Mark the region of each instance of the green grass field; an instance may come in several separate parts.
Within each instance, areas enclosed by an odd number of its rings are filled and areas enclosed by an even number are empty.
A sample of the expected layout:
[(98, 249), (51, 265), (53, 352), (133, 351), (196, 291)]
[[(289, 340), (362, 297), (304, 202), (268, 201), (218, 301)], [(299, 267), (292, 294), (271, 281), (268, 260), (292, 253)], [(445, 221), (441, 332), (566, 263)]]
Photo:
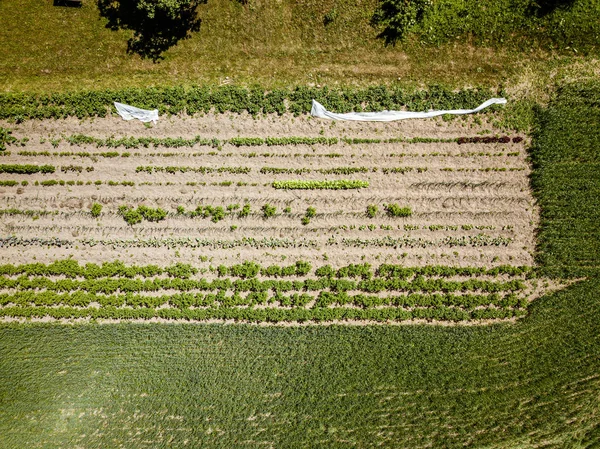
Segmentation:
[[(55, 8), (50, 1), (24, 0), (5, 0), (0, 5), (0, 17), (6, 18), (0, 32), (0, 90), (40, 92), (156, 85), (182, 85), (229, 82), (245, 85), (259, 84), (268, 88), (312, 84), (335, 86), (384, 84), (414, 87), (441, 83), (452, 87), (508, 85), (522, 95), (544, 97), (546, 84), (568, 77), (597, 75), (600, 26), (592, 18), (600, 16), (598, 3), (593, 0), (579, 0), (570, 8), (558, 7), (539, 18), (530, 12), (531, 0), (485, 2), (450, 0), (438, 1), (405, 41), (388, 47), (377, 36), (381, 30), (369, 24), (377, 5), (377, 0), (337, 1), (267, 2), (252, 0), (245, 6), (234, 0), (212, 0), (198, 9), (202, 20), (200, 31), (165, 52), (163, 61), (157, 63), (127, 53), (127, 42), (133, 31), (107, 29), (108, 19), (102, 16), (96, 1), (84, 1), (82, 8)], [(324, 18), (328, 14), (335, 18), (325, 26)]]

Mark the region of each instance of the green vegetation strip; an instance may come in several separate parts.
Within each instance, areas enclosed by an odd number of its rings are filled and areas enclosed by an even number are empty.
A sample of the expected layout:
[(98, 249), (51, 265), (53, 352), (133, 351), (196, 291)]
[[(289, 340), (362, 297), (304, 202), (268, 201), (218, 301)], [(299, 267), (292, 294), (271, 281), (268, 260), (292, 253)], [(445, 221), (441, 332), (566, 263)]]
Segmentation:
[(380, 86), (365, 88), (351, 88), (337, 89), (302, 87), (291, 89), (277, 89), (266, 92), (265, 88), (248, 88), (237, 86), (225, 86), (219, 87), (158, 87), (134, 89), (88, 91), (46, 94), (10, 93), (0, 93), (0, 119), (15, 118), (19, 120), (28, 119), (59, 118), (74, 116), (81, 118), (98, 116), (103, 117), (111, 112), (115, 113), (113, 102), (117, 101), (143, 108), (158, 109), (160, 114), (171, 114), (186, 113), (191, 115), (213, 111), (219, 113), (232, 112), (236, 113), (247, 112), (253, 115), (273, 113), (281, 114), (288, 112), (298, 115), (310, 111), (313, 98), (317, 100), (327, 108), (338, 112), (361, 111), (376, 111), (384, 109), (403, 109), (416, 110), (474, 108), (494, 94), (489, 89), (464, 89), (459, 91), (433, 86), (426, 90), (414, 91)]
[(301, 189), (305, 190), (322, 189), (327, 189), (332, 190), (365, 188), (369, 186), (369, 182), (357, 180), (337, 180), (315, 181), (290, 180), (288, 181), (274, 181), (271, 186), (276, 189)]
[(541, 207), (541, 231), (538, 237), (539, 262), (543, 267), (543, 272), (551, 276), (568, 277), (595, 276), (600, 273), (600, 82), (585, 84), (565, 86), (550, 106), (540, 114), (538, 128), (535, 134), (531, 154), (534, 170), (532, 181), (534, 191)]
[[(0, 410), (0, 445), (7, 447), (29, 447), (37, 443), (51, 449), (68, 446), (109, 447), (126, 438), (131, 446), (144, 446), (146, 442), (171, 440), (170, 444), (209, 447), (249, 447), (240, 440), (254, 438), (259, 425), (263, 441), (277, 441), (278, 447), (313, 447), (316, 440), (321, 447), (339, 447), (338, 440), (352, 440), (357, 447), (462, 447), (467, 443), (475, 447), (511, 446), (544, 444), (548, 447), (596, 447), (600, 442), (597, 421), (597, 393), (600, 389), (600, 304), (597, 300), (598, 282), (583, 282), (546, 297), (531, 306), (530, 314), (517, 323), (482, 327), (382, 326), (265, 327), (259, 326), (132, 324), (97, 325), (7, 324), (0, 325), (0, 368), (4, 381), (0, 385), (3, 406)], [(95, 312), (103, 316), (165, 317), (182, 315), (177, 309), (111, 309)], [(85, 313), (81, 309), (48, 307), (43, 310), (30, 309), (22, 314), (72, 317)], [(387, 312), (348, 309), (347, 315), (377, 317)], [(69, 412), (68, 424), (56, 429), (56, 417)], [(244, 315), (243, 311), (223, 310), (221, 319)], [(307, 313), (297, 309), (280, 315)], [(35, 423), (20, 417), (35, 416)], [(129, 435), (130, 425), (140, 430)], [(196, 317), (210, 313), (198, 309)]]
[(55, 173), (55, 167), (51, 165), (43, 165), (17, 164), (0, 164), (0, 173), (23, 174), (33, 174), (38, 172), (46, 174), (47, 173)]

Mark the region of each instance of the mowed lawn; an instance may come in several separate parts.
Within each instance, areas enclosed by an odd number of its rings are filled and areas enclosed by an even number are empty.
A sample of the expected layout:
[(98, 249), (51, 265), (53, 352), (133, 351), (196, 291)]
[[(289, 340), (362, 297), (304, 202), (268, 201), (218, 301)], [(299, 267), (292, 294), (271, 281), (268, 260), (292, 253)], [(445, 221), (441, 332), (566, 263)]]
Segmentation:
[(0, 90), (50, 92), (72, 90), (159, 85), (177, 85), (230, 83), (248, 85), (259, 84), (268, 88), (299, 85), (351, 85), (394, 84), (415, 87), (444, 83), (453, 87), (509, 85), (523, 95), (545, 95), (545, 84), (575, 74), (588, 76), (598, 70), (596, 41), (600, 29), (591, 18), (600, 14), (594, 0), (582, 0), (570, 8), (559, 8), (540, 19), (527, 12), (527, 0), (514, 1), (502, 0), (486, 7), (475, 1), (463, 2), (448, 0), (436, 5), (405, 42), (387, 46), (377, 37), (381, 30), (369, 24), (378, 4), (376, 0), (249, 2), (230, 0), (212, 0), (197, 9), (202, 25), (189, 39), (180, 41), (162, 55), (164, 59), (156, 63), (127, 52), (127, 43), (134, 30), (107, 28), (108, 19), (102, 16), (97, 2), (84, 0), (81, 8), (55, 7), (50, 0), (4, 0), (0, 5)]

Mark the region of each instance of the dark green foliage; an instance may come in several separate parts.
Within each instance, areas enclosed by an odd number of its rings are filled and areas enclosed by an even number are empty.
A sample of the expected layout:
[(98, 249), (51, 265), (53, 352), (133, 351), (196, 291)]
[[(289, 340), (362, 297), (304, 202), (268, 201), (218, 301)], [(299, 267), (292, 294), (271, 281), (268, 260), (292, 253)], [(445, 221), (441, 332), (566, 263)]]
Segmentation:
[(96, 218), (100, 216), (102, 209), (102, 205), (99, 203), (93, 203), (90, 213), (91, 213), (92, 217)]
[(139, 224), (144, 219), (151, 222), (157, 222), (165, 219), (167, 215), (167, 212), (160, 208), (152, 208), (142, 205), (134, 208), (123, 205), (118, 208), (118, 212), (129, 225)]
[(301, 220), (302, 225), (308, 225), (310, 222), (311, 218), (313, 218), (316, 214), (316, 209), (312, 206), (307, 208), (305, 215)]
[(249, 203), (245, 203), (242, 208), (238, 213), (238, 218), (243, 218), (247, 217), (250, 213), (250, 211), (251, 207)]
[(373, 204), (367, 206), (367, 210), (366, 213), (369, 218), (374, 218), (376, 215), (378, 210), (378, 206)]
[[(246, 111), (251, 113), (290, 112), (296, 115), (310, 112), (312, 99), (316, 99), (327, 108), (336, 112), (365, 111), (375, 111), (385, 109), (405, 109), (414, 110), (472, 108), (479, 105), (494, 93), (488, 89), (466, 89), (455, 91), (437, 86), (431, 86), (424, 90), (410, 90), (382, 86), (363, 88), (349, 88), (339, 89), (304, 87), (280, 90), (274, 97), (272, 92), (264, 94), (262, 88), (259, 93), (239, 86), (204, 87), (154, 87), (142, 89), (136, 88), (44, 94), (0, 93), (0, 119), (12, 118), (18, 115), (28, 119), (63, 118), (70, 116), (81, 118), (98, 116), (103, 117), (114, 111), (113, 100), (149, 109), (158, 108), (160, 114), (177, 114), (185, 112), (191, 115), (213, 111), (220, 113), (229, 112), (240, 113)], [(106, 145), (140, 146), (168, 142), (164, 139), (144, 138), (116, 138), (113, 142), (103, 141)], [(303, 138), (268, 138), (263, 141), (268, 145), (303, 143), (335, 143), (334, 138), (317, 137), (308, 141)], [(72, 136), (75, 142), (84, 142), (85, 137)], [(184, 140), (173, 139), (173, 144), (185, 144)], [(98, 139), (93, 138), (88, 143), (98, 143)], [(484, 113), (495, 110), (489, 107)], [(198, 144), (205, 144), (201, 137)]]
[(192, 218), (198, 217), (207, 218), (211, 218), (212, 223), (216, 223), (224, 219), (226, 214), (225, 209), (221, 206), (215, 206), (207, 205), (205, 206), (199, 205), (195, 210), (188, 213), (188, 216)]
[(392, 203), (384, 205), (387, 214), (391, 217), (407, 217), (412, 215), (412, 211), (410, 207), (401, 207), (396, 203)]
[(381, 31), (379, 37), (384, 39), (386, 44), (392, 44), (405, 38), (411, 33), (422, 44), (440, 44), (457, 39), (463, 41), (469, 39), (480, 45), (489, 45), (528, 51), (532, 48), (550, 47), (567, 50), (574, 49), (593, 52), (600, 37), (600, 21), (596, 20), (600, 13), (599, 4), (594, 0), (496, 0), (492, 2), (484, 2), (476, 0), (380, 0), (372, 18), (372, 24)]
[(548, 108), (539, 112), (537, 129), (535, 133), (530, 154), (534, 169), (532, 185), (541, 209), (540, 232), (538, 236), (538, 261), (542, 266), (542, 272), (552, 276), (581, 277), (600, 273), (600, 84), (596, 83), (576, 84), (563, 87)]
[(266, 219), (272, 217), (276, 214), (276, 207), (271, 205), (267, 203), (268, 204), (263, 205), (261, 209), (263, 213), (263, 217)]
[(155, 61), (162, 59), (162, 53), (177, 44), (179, 40), (189, 38), (192, 32), (199, 32), (201, 20), (197, 15), (196, 10), (200, 4), (204, 4), (207, 0), (118, 0), (114, 1), (104, 0), (98, 0), (100, 15), (109, 20), (107, 26), (113, 30), (122, 29), (133, 30), (133, 35), (128, 41), (128, 52), (136, 53), (145, 58), (149, 58)]
[(13, 144), (17, 142), (17, 139), (11, 135), (12, 131), (11, 130), (6, 128), (0, 127), (0, 151), (2, 151), (6, 150), (6, 144)]
[(372, 25), (379, 28), (384, 28), (377, 37), (385, 39), (386, 45), (393, 44), (404, 39), (409, 32), (420, 22), (421, 22), (426, 11), (432, 4), (432, 0), (380, 0), (377, 8), (371, 19)]

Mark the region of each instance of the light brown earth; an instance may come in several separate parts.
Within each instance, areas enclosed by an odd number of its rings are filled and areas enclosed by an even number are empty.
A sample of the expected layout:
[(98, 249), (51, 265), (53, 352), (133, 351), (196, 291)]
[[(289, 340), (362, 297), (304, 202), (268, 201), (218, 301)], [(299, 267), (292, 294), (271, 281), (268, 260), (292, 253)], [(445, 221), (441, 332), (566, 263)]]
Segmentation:
[[(489, 123), (476, 124), (474, 118), (412, 120), (390, 123), (333, 122), (308, 117), (272, 116), (256, 119), (246, 115), (207, 115), (200, 117), (164, 117), (150, 128), (137, 121), (127, 122), (115, 117), (80, 121), (76, 119), (25, 122), (13, 127), (16, 138), (29, 137), (25, 147), (9, 147), (11, 155), (0, 158), (2, 163), (53, 164), (57, 173), (28, 175), (0, 174), (0, 179), (30, 182), (26, 187), (0, 187), (0, 209), (58, 211), (58, 215), (39, 216), (5, 215), (0, 218), (1, 234), (23, 237), (59, 237), (73, 242), (70, 248), (23, 246), (3, 248), (0, 258), (1, 263), (49, 262), (65, 256), (92, 263), (120, 259), (134, 264), (188, 262), (198, 265), (234, 264), (249, 259), (265, 264), (286, 264), (308, 259), (315, 267), (326, 263), (336, 266), (362, 262), (425, 265), (495, 266), (500, 264), (531, 265), (538, 213), (529, 188), (525, 143), (514, 144), (398, 143), (236, 147), (226, 143), (220, 150), (209, 147), (115, 149), (131, 153), (129, 157), (20, 156), (18, 151), (89, 152), (116, 151), (91, 145), (73, 146), (63, 141), (54, 149), (49, 140), (81, 133), (101, 138), (135, 136), (202, 138), (313, 136), (360, 138), (425, 137), (443, 138), (501, 134)], [(275, 248), (240, 246), (224, 250), (219, 244), (201, 248), (174, 247), (140, 248), (85, 245), (81, 239), (161, 239), (183, 237), (228, 241), (250, 238), (286, 239), (301, 247)], [(357, 190), (276, 190), (269, 185), (274, 179), (357, 179), (369, 181), (369, 188)], [(243, 220), (231, 215), (218, 223), (202, 218), (191, 218), (174, 215), (179, 204), (190, 210), (200, 205), (244, 204), (250, 202), (252, 214)], [(121, 204), (160, 207), (173, 214), (161, 222), (128, 226), (116, 212)], [(172, 166), (251, 167), (250, 174), (135, 173), (139, 165)], [(452, 246), (441, 242), (446, 237), (473, 237), (480, 234), (511, 239), (507, 246)], [(81, 181), (134, 181), (136, 186), (85, 185), (41, 187), (33, 183), (49, 179)], [(426, 240), (422, 247), (380, 247), (372, 239), (404, 237)], [(384, 212), (386, 202), (412, 207), (413, 215), (407, 218), (388, 218)], [(320, 174), (315, 170), (335, 167), (369, 167), (370, 172), (347, 175)], [(259, 174), (261, 167), (308, 168), (313, 172), (305, 174)], [(73, 164), (93, 168), (93, 172), (61, 173), (59, 167)], [(277, 207), (277, 216), (265, 220), (259, 210), (266, 202)], [(306, 227), (299, 223), (308, 205), (316, 208), (317, 214)], [(94, 201), (103, 204), (102, 216), (96, 220), (87, 213)], [(382, 173), (384, 167), (413, 167), (413, 171), (402, 174)], [(376, 204), (380, 210), (375, 218), (368, 218), (365, 213), (368, 204)], [(369, 239), (365, 248), (344, 243), (344, 239)], [(458, 226), (454, 229), (429, 230), (430, 225)], [(502, 172), (480, 171), (485, 168), (515, 170)], [(232, 180), (231, 187), (209, 185)], [(343, 155), (335, 158), (318, 156), (331, 153)], [(160, 153), (177, 153), (171, 157), (155, 156)], [(284, 215), (283, 209), (289, 206), (293, 213)], [(208, 184), (192, 186), (186, 183)]]

